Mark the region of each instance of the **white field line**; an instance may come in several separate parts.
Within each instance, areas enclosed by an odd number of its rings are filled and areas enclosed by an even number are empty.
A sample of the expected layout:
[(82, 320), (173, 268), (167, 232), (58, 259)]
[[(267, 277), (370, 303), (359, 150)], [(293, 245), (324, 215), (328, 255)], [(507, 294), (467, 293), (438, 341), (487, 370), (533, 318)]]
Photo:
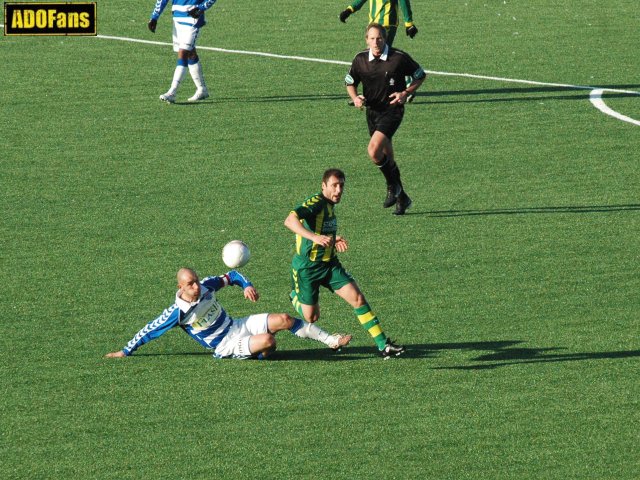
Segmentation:
[[(621, 93), (640, 96), (640, 92), (631, 90), (557, 83), (543, 82), (519, 79), (462, 73), (432, 71), (426, 70), (429, 75), (452, 76), (509, 83), (515, 83), (540, 86), (547, 86), (581, 90), (591, 90), (590, 101), (600, 112), (622, 121), (640, 126), (640, 121), (619, 113), (607, 106), (602, 98), (603, 93)], [(199, 50), (211, 51), (223, 53), (250, 55), (289, 60), (305, 61), (312, 62), (350, 66), (349, 62), (308, 57), (283, 55), (260, 52), (218, 48), (214, 47), (198, 46)], [(162, 46), (172, 46), (171, 43), (115, 36), (97, 35), (96, 38)]]
[[(298, 56), (291, 56), (252, 51), (236, 50), (202, 46), (198, 45), (196, 50), (204, 50), (225, 53), (249, 55), (290, 60), (295, 60), (330, 64), (345, 65), (351, 65), (351, 63), (342, 61), (322, 59)], [(172, 47), (172, 43), (160, 42), (122, 37), (101, 35), (97, 35), (96, 37), (105, 39), (147, 44), (167, 46)]]
[(635, 125), (640, 126), (640, 121), (629, 117), (622, 114), (612, 109), (606, 105), (602, 98), (603, 89), (593, 89), (590, 94), (590, 101), (598, 110), (619, 120), (630, 123)]

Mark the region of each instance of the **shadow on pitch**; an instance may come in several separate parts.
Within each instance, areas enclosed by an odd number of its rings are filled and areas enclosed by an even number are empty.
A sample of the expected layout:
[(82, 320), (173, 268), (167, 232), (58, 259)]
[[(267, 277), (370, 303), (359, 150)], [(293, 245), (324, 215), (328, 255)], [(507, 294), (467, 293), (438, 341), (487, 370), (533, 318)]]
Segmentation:
[[(344, 361), (366, 360), (375, 357), (379, 357), (379, 353), (375, 347), (372, 345), (363, 347), (345, 347), (341, 352), (333, 352), (327, 349), (309, 349), (290, 351), (278, 351), (273, 355), (273, 360), (284, 361), (309, 361), (313, 360)], [(437, 356), (439, 351), (446, 350), (492, 351), (497, 352), (514, 345), (521, 343), (521, 341), (515, 340), (507, 340), (503, 341), (472, 342), (450, 343), (424, 344), (405, 344), (407, 351), (400, 359), (418, 359), (433, 358)]]
[[(518, 88), (513, 87), (490, 89), (457, 90), (447, 91), (418, 91), (413, 104), (421, 105), (467, 103), (517, 102), (526, 101), (565, 100), (582, 100), (589, 99), (590, 92), (594, 89), (606, 88), (615, 89), (639, 89), (640, 85), (607, 85), (590, 88), (582, 88), (555, 86), (524, 87)], [(606, 98), (615, 98), (636, 97), (640, 95), (629, 92), (605, 92)], [(445, 97), (474, 96), (482, 96), (487, 94), (493, 98), (447, 99), (439, 100)], [(559, 95), (565, 91), (568, 95)]]
[[(563, 348), (527, 348), (517, 347), (524, 341), (516, 340), (448, 343), (418, 344), (406, 345), (407, 351), (399, 360), (436, 358), (442, 351), (455, 351), (486, 352), (471, 359), (472, 364), (447, 367), (433, 367), (434, 369), (457, 370), (482, 370), (493, 369), (512, 365), (597, 360), (618, 359), (640, 357), (640, 350), (599, 352), (572, 352), (562, 353)], [(349, 361), (364, 360), (379, 356), (374, 346), (369, 347), (347, 347), (341, 352), (332, 352), (326, 349), (312, 349), (289, 351), (277, 351), (271, 360), (278, 361)]]
[(482, 370), (493, 369), (513, 365), (578, 361), (591, 360), (622, 359), (627, 358), (640, 357), (640, 350), (622, 351), (598, 352), (558, 353), (563, 348), (513, 348), (482, 355), (471, 360), (474, 362), (481, 362), (476, 364), (447, 367), (435, 367), (435, 369), (472, 370)]
[(404, 216), (421, 215), (436, 218), (475, 216), (508, 215), (543, 214), (574, 213), (572, 214), (603, 213), (612, 213), (626, 211), (636, 211), (640, 210), (640, 204), (624, 204), (620, 205), (600, 205), (578, 206), (538, 207), (509, 208), (499, 209), (476, 209), (454, 210), (416, 211), (408, 211)]
[(286, 102), (309, 101), (344, 101), (345, 105), (346, 105), (349, 96), (346, 93), (338, 95), (332, 94), (319, 94), (297, 95), (264, 96), (228, 97), (220, 97), (215, 99), (219, 102), (225, 102), (232, 103), (236, 102), (241, 103), (271, 103)]
[[(428, 89), (418, 91), (412, 105), (421, 105), (467, 103), (514, 102), (523, 101), (564, 100), (581, 100), (588, 99), (591, 89), (570, 87), (552, 86), (539, 86), (535, 87), (482, 89), (442, 91), (428, 91)], [(224, 97), (213, 96), (206, 100), (197, 102), (191, 102), (183, 101), (175, 102), (174, 106), (186, 106), (193, 107), (210, 105), (216, 103), (269, 103), (307, 101), (344, 101), (347, 105), (348, 95), (344, 94), (318, 94)], [(607, 98), (639, 97), (640, 95), (629, 92), (604, 92)], [(621, 89), (639, 89), (640, 85), (633, 85), (608, 85), (593, 87), (593, 89), (599, 88)], [(445, 99), (447, 97), (474, 96), (482, 96), (489, 95), (495, 98)], [(559, 95), (564, 92), (568, 95)], [(557, 95), (549, 95), (556, 92)]]
[[(431, 367), (438, 370), (487, 370), (516, 365), (582, 361), (589, 360), (609, 360), (640, 357), (640, 350), (597, 352), (569, 352), (563, 353), (564, 348), (527, 348), (517, 347), (524, 342), (520, 340), (504, 340), (498, 341), (444, 343), (422, 344), (414, 344), (406, 345), (407, 353), (395, 361), (403, 361), (411, 359), (422, 359), (437, 358), (442, 351), (455, 351), (486, 352), (469, 360), (470, 364), (444, 367)], [(374, 345), (358, 347), (347, 347), (338, 353), (326, 348), (317, 348), (294, 350), (278, 350), (270, 357), (269, 361), (350, 361), (367, 360), (380, 357)], [(135, 357), (174, 356), (211, 356), (211, 352), (205, 350), (196, 352), (136, 353)]]
[[(335, 352), (327, 348), (310, 348), (295, 350), (277, 350), (269, 357), (269, 361), (346, 361), (365, 360), (380, 356), (374, 344), (370, 346), (350, 346), (343, 348), (340, 352)], [(406, 345), (407, 353), (400, 358), (434, 358), (441, 350), (451, 350), (488, 351), (499, 352), (504, 349), (523, 342), (515, 340), (507, 340), (505, 341), (471, 342), (453, 343), (421, 344)], [(211, 352), (207, 350), (187, 352), (137, 353), (133, 357), (176, 356), (194, 356), (203, 355), (212, 356)]]

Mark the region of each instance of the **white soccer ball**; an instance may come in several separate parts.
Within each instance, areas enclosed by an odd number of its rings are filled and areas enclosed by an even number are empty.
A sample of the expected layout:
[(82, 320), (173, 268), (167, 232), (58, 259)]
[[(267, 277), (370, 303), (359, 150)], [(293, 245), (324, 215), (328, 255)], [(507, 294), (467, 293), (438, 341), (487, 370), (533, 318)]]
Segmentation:
[(233, 240), (225, 245), (222, 251), (222, 259), (226, 266), (230, 268), (238, 268), (247, 264), (250, 259), (250, 251), (248, 246), (243, 242), (239, 240)]

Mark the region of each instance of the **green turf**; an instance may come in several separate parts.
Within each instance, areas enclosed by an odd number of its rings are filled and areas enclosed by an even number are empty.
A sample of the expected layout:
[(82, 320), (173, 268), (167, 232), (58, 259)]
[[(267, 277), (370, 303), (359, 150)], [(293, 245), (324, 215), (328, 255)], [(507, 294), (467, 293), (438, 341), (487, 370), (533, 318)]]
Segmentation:
[[(435, 74), (426, 81), (393, 142), (414, 207), (401, 219), (382, 209), (383, 179), (366, 157), (367, 132), (363, 113), (347, 107), (343, 81), (347, 66), (205, 51), (199, 52), (213, 98), (198, 105), (164, 105), (156, 98), (167, 89), (176, 59), (170, 47), (96, 38), (0, 37), (1, 89), (0, 141), (2, 298), (0, 470), (3, 478), (235, 478), (637, 479), (640, 475), (638, 424), (640, 207), (637, 168), (640, 127), (602, 114), (589, 103), (589, 90)], [(219, 251), (229, 239), (244, 239), (252, 248), (253, 260), (243, 269), (263, 295), (257, 306), (243, 300), (239, 290), (224, 289), (219, 296), (232, 315), (292, 310), (286, 299), (293, 238), (282, 224), (291, 207), (318, 189), (321, 171), (335, 165), (347, 172), (347, 190), (338, 211), (341, 232), (351, 243), (342, 261), (358, 280), (387, 333), (408, 346), (407, 358), (383, 362), (345, 304), (323, 292), (321, 327), (354, 333), (353, 345), (338, 355), (285, 333), (279, 334), (279, 352), (271, 362), (216, 361), (183, 333), (174, 330), (123, 361), (107, 361), (102, 355), (122, 347), (143, 325), (173, 301), (176, 269), (188, 264), (203, 274), (224, 272)], [(637, 91), (638, 8), (633, 0), (547, 2), (414, 0), (413, 11), (420, 33), (412, 42), (400, 31), (395, 46), (408, 50), (427, 70)], [(218, 0), (198, 45), (349, 62), (362, 45), (365, 11), (339, 23), (340, 2), (257, 4)], [(152, 5), (110, 0), (98, 4), (99, 34), (171, 42), (168, 11), (153, 36), (145, 27)], [(640, 97), (610, 91), (603, 100), (622, 114), (640, 120)], [(187, 77), (179, 101), (193, 93)]]

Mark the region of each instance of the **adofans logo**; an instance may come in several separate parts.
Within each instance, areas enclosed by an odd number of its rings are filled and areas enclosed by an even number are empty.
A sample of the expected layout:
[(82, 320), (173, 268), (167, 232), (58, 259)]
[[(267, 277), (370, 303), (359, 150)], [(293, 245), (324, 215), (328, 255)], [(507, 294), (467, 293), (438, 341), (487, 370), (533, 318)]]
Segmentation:
[(5, 22), (4, 35), (85, 35), (89, 36), (97, 34), (96, 15), (96, 2), (92, 3), (4, 3)]

